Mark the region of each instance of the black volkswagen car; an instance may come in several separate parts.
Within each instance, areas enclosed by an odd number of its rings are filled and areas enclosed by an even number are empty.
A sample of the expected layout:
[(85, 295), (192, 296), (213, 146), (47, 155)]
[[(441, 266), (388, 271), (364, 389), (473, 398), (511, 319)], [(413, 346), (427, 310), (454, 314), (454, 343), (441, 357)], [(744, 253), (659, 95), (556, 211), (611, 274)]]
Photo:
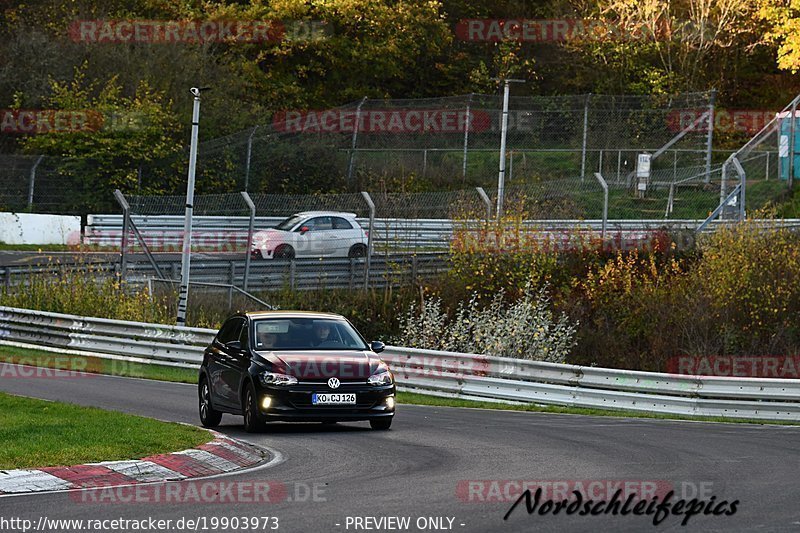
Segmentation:
[(346, 318), (334, 314), (287, 311), (268, 311), (237, 314), (228, 319), (205, 351), (198, 382), (200, 419), (205, 427), (214, 427), (219, 424), (223, 413), (243, 415), (245, 428), (249, 432), (260, 430), (267, 421), (307, 421), (328, 423), (368, 420), (374, 429), (386, 430), (390, 428), (395, 411), (395, 385), (393, 376), (388, 367), (376, 354), (384, 349), (383, 343), (376, 341), (369, 345)]

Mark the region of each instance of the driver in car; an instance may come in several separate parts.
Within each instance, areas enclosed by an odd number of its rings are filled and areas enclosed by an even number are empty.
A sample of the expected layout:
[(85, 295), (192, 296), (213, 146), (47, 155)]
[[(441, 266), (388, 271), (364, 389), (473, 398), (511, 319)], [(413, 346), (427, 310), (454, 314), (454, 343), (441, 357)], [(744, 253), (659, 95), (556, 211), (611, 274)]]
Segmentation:
[(274, 349), (277, 339), (277, 335), (273, 333), (269, 332), (263, 332), (263, 331), (258, 334), (257, 343), (257, 347), (260, 349)]
[(313, 331), (312, 346), (319, 346), (329, 340), (330, 330), (330, 325), (326, 322), (315, 322), (313, 327)]

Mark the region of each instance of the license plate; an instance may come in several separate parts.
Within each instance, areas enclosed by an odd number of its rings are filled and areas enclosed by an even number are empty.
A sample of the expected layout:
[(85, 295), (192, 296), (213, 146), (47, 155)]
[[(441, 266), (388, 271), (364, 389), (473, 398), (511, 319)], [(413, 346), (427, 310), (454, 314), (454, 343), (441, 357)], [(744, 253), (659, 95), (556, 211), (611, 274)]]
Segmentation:
[(356, 404), (356, 394), (352, 393), (325, 393), (321, 394), (312, 394), (312, 405), (352, 405)]

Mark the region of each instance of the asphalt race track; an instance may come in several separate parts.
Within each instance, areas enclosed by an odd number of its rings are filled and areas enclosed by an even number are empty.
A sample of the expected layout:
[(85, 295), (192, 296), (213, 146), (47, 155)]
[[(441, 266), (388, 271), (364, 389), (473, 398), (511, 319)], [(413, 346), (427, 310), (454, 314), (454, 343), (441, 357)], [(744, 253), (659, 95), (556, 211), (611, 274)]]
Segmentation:
[[(368, 424), (273, 424), (261, 435), (244, 434), (239, 417), (224, 416), (221, 432), (268, 448), (276, 453), (271, 466), (213, 482), (273, 482), (285, 489), (284, 497), (272, 503), (230, 502), (85, 502), (74, 492), (0, 497), (0, 516), (37, 520), (44, 515), (51, 519), (181, 518), (216, 517), (279, 517), (279, 531), (324, 533), (330, 531), (435, 531), (436, 522), (416, 522), (429, 517), (449, 517), (454, 531), (797, 531), (800, 527), (800, 508), (796, 498), (800, 459), (800, 427), (719, 424), (425, 407), (401, 405), (390, 432), (371, 431)], [(734, 516), (694, 516), (684, 528), (679, 516), (668, 516), (656, 527), (651, 516), (528, 515), (522, 502), (505, 522), (503, 518), (520, 492), (508, 501), (480, 502), (481, 496), (499, 499), (511, 480), (577, 482), (606, 481), (653, 484), (674, 489), (677, 497), (740, 501)], [(103, 376), (53, 378), (0, 377), (0, 391), (105, 408), (173, 421), (197, 424), (195, 386)], [(358, 529), (354, 517), (410, 517), (409, 529), (375, 528), (375, 522), (362, 522)]]

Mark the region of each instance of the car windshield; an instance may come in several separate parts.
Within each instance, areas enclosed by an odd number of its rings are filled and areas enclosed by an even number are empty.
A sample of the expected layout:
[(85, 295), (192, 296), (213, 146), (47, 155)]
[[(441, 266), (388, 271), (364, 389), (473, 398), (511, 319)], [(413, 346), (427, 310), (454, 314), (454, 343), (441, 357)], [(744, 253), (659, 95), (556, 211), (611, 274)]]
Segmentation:
[(304, 218), (304, 217), (298, 215), (294, 215), (279, 223), (275, 228), (279, 230), (288, 231)]
[(282, 350), (368, 350), (369, 348), (358, 332), (347, 321), (332, 319), (300, 318), (283, 318), (255, 320), (254, 327), (256, 345), (255, 349), (259, 351)]

